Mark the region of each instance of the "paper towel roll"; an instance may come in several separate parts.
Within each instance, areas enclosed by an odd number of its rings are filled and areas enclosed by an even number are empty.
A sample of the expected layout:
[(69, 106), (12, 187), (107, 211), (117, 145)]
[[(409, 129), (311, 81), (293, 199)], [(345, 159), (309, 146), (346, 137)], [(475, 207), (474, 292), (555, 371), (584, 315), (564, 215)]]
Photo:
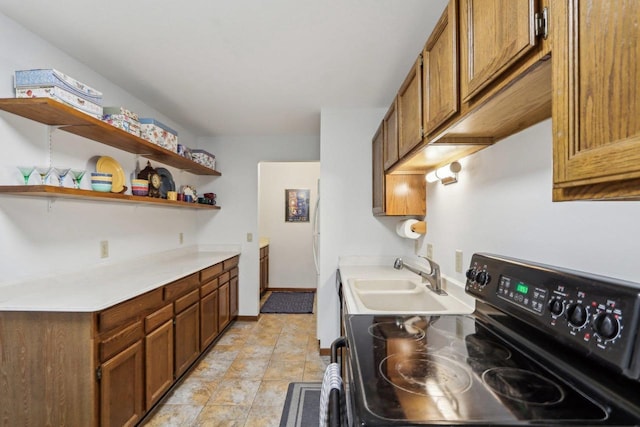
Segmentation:
[(412, 231), (412, 226), (420, 221), (413, 219), (403, 221), (399, 222), (396, 227), (396, 232), (399, 236), (404, 238), (415, 239), (419, 238), (422, 234)]

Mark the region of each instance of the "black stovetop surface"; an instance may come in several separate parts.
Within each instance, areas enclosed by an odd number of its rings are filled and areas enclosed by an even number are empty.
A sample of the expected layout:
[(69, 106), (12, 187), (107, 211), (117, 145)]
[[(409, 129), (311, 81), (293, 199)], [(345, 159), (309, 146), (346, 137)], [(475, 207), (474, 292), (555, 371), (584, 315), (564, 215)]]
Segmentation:
[(621, 410), (612, 410), (611, 402), (596, 397), (580, 386), (578, 382), (539, 363), (539, 358), (530, 356), (497, 334), (475, 315), (451, 315), (424, 317), (353, 315), (347, 317), (346, 324), (351, 372), (348, 392), (353, 405), (355, 425), (421, 425), (425, 424), (446, 425), (516, 425), (527, 424), (550, 425), (635, 425), (638, 419)]

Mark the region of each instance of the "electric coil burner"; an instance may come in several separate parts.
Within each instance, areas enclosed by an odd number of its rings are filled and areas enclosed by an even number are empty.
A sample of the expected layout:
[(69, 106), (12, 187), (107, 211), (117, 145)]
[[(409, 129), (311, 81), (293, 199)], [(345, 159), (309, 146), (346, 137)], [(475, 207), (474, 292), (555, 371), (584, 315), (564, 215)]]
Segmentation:
[(347, 341), (346, 374), (347, 399), (351, 425), (370, 426), (404, 425), (640, 425), (640, 346), (639, 341), (640, 285), (492, 255), (475, 254), (467, 276), (466, 292), (478, 297), (477, 310), (472, 315), (406, 316), (346, 315), (344, 320)]

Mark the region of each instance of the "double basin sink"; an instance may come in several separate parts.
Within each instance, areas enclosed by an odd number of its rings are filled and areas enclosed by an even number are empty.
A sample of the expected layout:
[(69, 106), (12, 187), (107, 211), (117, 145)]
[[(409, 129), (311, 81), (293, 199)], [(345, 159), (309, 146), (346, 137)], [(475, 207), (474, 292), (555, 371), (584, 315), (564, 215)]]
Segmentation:
[(451, 294), (445, 295), (439, 295), (429, 289), (419, 278), (413, 279), (404, 278), (366, 279), (353, 278), (347, 281), (356, 306), (356, 311), (360, 313), (395, 313), (400, 314), (405, 313), (422, 314), (467, 313), (474, 310)]

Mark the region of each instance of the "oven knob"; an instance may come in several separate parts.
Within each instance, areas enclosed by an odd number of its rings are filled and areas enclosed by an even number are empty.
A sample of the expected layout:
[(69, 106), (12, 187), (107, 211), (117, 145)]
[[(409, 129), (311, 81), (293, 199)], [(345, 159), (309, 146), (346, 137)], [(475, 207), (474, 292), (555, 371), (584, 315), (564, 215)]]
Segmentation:
[(480, 271), (476, 276), (476, 281), (480, 286), (484, 286), (488, 284), (491, 279), (491, 277), (488, 272), (484, 271)]
[(555, 298), (550, 301), (549, 306), (550, 312), (555, 316), (559, 316), (563, 313), (564, 309), (564, 301), (558, 298)]
[(618, 319), (612, 313), (600, 312), (595, 318), (593, 322), (593, 328), (597, 334), (601, 337), (607, 340), (611, 340), (617, 336), (620, 330), (620, 325)]
[(588, 318), (588, 312), (586, 308), (582, 304), (578, 303), (574, 303), (567, 307), (567, 318), (570, 324), (575, 327), (580, 328), (584, 326), (587, 322)]
[(466, 277), (470, 282), (474, 282), (476, 278), (477, 272), (475, 268), (469, 268), (466, 273)]

